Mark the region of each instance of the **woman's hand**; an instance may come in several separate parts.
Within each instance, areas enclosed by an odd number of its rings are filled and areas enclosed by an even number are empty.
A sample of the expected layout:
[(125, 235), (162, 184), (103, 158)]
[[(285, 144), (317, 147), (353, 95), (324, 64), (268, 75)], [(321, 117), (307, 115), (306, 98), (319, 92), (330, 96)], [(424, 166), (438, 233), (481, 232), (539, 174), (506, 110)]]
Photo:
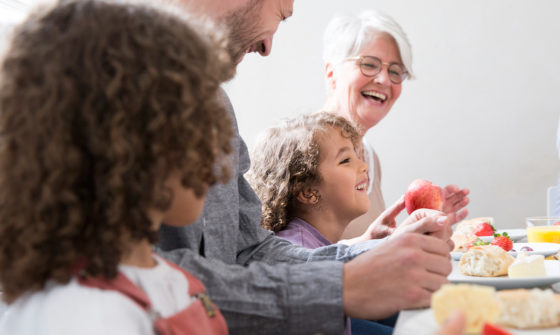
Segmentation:
[(455, 185), (448, 185), (443, 188), (443, 196), (444, 198), (442, 206), (442, 211), (446, 213), (455, 213), (463, 208), (468, 205), (469, 201), (468, 195), (470, 191), (467, 189), (461, 189)]

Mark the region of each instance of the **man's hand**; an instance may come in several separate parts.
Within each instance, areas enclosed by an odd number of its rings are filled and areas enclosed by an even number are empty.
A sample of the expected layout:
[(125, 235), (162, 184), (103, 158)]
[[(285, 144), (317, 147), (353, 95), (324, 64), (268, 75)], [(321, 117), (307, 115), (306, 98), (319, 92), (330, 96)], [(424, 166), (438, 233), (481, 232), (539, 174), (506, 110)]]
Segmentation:
[[(424, 234), (403, 232), (345, 264), (343, 269), (343, 302), (345, 314), (352, 317), (368, 319), (377, 319), (387, 317), (402, 309), (424, 307), (429, 306), (431, 294), (443, 284), (448, 282), (447, 277), (452, 269), (449, 257), (449, 248), (447, 243), (439, 238)], [(435, 230), (440, 225), (435, 217), (428, 217), (423, 219), (423, 230), (427, 232)]]
[(453, 250), (454, 245), (451, 239), (452, 233), (453, 235), (452, 225), (464, 219), (469, 212), (465, 209), (457, 213), (446, 214), (439, 211), (427, 209), (418, 209), (411, 214), (395, 231), (391, 238), (403, 233), (418, 233), (430, 235), (438, 238), (447, 243), (449, 247), (449, 251)]

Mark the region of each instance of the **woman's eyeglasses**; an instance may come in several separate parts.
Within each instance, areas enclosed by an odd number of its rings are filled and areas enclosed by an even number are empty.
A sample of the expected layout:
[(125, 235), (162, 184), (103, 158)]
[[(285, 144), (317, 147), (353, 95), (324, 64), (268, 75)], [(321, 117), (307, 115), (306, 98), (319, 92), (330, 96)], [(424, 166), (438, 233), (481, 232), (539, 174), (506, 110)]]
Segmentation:
[(395, 84), (399, 84), (403, 81), (408, 77), (408, 73), (403, 65), (399, 63), (386, 63), (382, 62), (379, 58), (372, 56), (360, 56), (356, 57), (351, 57), (346, 60), (359, 60), (360, 69), (363, 75), (367, 77), (373, 77), (380, 73), (384, 64), (388, 67), (388, 73), (390, 81)]

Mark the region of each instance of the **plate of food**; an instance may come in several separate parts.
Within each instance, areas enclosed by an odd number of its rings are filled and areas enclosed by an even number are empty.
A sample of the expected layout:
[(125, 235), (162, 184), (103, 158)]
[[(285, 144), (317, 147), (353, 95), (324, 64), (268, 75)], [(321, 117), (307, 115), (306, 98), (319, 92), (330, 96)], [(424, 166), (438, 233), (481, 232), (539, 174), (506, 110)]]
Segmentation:
[[(549, 256), (560, 252), (560, 244), (554, 243), (513, 243), (513, 249), (509, 251), (509, 254), (516, 258), (518, 252), (526, 251), (529, 255), (538, 254), (545, 256)], [(466, 250), (462, 251), (456, 250), (450, 253), (453, 260), (459, 260), (462, 256)]]
[(461, 258), (458, 262), (456, 261), (452, 262), (453, 268), (448, 280), (453, 283), (462, 283), (484, 285), (492, 286), (500, 289), (523, 288), (535, 287), (553, 284), (560, 281), (560, 262), (556, 260), (545, 260), (544, 256), (540, 254), (533, 254), (531, 255), (527, 252), (520, 252), (516, 258), (498, 246), (492, 245), (484, 245), (470, 248)]
[(453, 261), (453, 270), (447, 279), (452, 283), (463, 283), (485, 285), (492, 286), (498, 289), (529, 288), (550, 285), (560, 281), (560, 262), (555, 260), (545, 260), (544, 262), (546, 274), (544, 276), (525, 278), (511, 278), (507, 275), (492, 277), (485, 277), (465, 275), (459, 270), (459, 262)]
[[(504, 229), (502, 230), (496, 230), (495, 233), (501, 235), (505, 233), (507, 233), (507, 234), (513, 242), (517, 242), (527, 237), (527, 233), (526, 229)], [(486, 242), (491, 242), (495, 236), (491, 235), (489, 236), (479, 236), (477, 237)]]
[[(393, 335), (407, 335), (411, 334), (420, 335), (435, 335), (440, 328), (435, 319), (433, 309), (425, 309), (423, 310), (407, 311), (401, 312), (401, 314), (410, 313), (410, 317), (402, 322), (398, 322)], [(556, 335), (560, 334), (560, 327), (552, 327), (554, 328), (538, 329), (522, 329), (506, 328), (507, 330), (516, 335)]]

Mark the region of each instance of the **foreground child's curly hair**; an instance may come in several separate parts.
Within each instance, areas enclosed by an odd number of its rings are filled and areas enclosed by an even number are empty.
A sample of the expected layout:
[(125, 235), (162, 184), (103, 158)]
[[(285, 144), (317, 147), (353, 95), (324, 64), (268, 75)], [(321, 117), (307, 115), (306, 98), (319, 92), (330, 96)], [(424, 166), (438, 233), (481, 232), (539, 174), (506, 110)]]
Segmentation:
[(227, 178), (230, 170), (226, 165), (215, 166), (231, 151), (230, 142), (232, 135), (231, 120), (220, 100), (220, 83), (234, 76), (234, 64), (225, 48), (225, 40), (218, 36), (201, 35), (196, 32), (208, 26), (198, 25), (171, 10), (156, 9), (146, 4), (81, 0), (65, 1), (32, 14), (15, 32), (0, 71), (0, 281), (6, 301), (11, 302), (27, 291), (41, 290), (49, 279), (64, 284), (72, 277), (71, 267), (85, 259), (87, 274), (114, 277), (121, 257), (126, 250), (124, 239), (155, 241), (157, 234), (146, 214), (148, 208), (167, 210), (174, 196), (162, 185), (171, 171), (181, 171), (183, 185), (202, 197), (207, 185)]
[(348, 138), (352, 141), (355, 149), (362, 148), (359, 141), (360, 137), (355, 127), (350, 122), (343, 118), (327, 112), (321, 112), (316, 114), (304, 115), (286, 120), (278, 126), (269, 128), (259, 137), (255, 146), (252, 151), (252, 166), (247, 175), (248, 180), (258, 195), (262, 203), (262, 226), (275, 232), (282, 230), (295, 216), (298, 204), (296, 197), (299, 193), (316, 185), (321, 182), (318, 170), (320, 159), (319, 141), (321, 136), (325, 136), (329, 128), (339, 129), (343, 137)]

